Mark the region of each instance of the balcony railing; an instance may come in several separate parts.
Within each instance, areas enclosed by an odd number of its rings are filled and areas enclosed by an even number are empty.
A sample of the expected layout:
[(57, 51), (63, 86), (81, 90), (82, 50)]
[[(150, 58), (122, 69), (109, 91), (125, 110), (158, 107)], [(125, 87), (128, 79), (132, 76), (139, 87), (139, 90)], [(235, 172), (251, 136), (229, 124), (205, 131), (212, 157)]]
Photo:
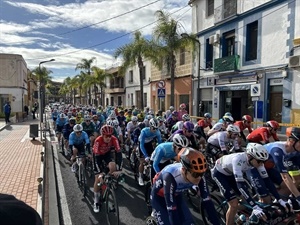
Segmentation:
[(225, 72), (238, 71), (240, 68), (240, 56), (238, 55), (231, 55), (233, 56), (222, 57), (224, 58), (219, 58), (214, 60), (214, 73), (220, 73)]
[(105, 91), (107, 94), (120, 93), (125, 93), (125, 88), (119, 88), (121, 87), (117, 88), (106, 88)]
[(221, 21), (225, 20), (230, 17), (237, 15), (237, 5), (236, 1), (230, 1), (226, 0), (228, 1), (225, 6), (225, 4), (224, 4), (216, 8), (215, 9), (214, 14), (215, 20), (215, 24), (218, 23), (223, 22)]

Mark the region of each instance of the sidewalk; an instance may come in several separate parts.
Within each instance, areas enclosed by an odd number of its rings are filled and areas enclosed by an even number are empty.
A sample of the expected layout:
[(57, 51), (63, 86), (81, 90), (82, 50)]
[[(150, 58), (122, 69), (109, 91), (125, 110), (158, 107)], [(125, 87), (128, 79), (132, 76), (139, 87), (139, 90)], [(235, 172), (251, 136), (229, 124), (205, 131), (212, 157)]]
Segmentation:
[(30, 119), (24, 122), (14, 123), (6, 125), (4, 121), (0, 121), (0, 156), (0, 193), (5, 193), (10, 194), (23, 201), (35, 209), (41, 216), (42, 212), (42, 207), (41, 196), (38, 192), (39, 188), (39, 184), (37, 181), (37, 177), (43, 177), (43, 164), (41, 161), (41, 153), (43, 150), (43, 146), (39, 139), (32, 141), (29, 135), (29, 124), (38, 124), (40, 120), (32, 120)]

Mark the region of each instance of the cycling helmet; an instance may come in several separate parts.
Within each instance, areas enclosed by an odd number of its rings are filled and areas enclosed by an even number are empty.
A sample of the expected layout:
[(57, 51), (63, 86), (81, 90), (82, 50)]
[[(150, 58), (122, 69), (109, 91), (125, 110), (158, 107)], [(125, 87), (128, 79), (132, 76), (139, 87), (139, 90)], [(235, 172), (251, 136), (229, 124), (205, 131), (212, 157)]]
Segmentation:
[(149, 122), (150, 127), (158, 128), (156, 127), (158, 127), (158, 123), (156, 119), (154, 118), (152, 118)]
[(154, 117), (151, 115), (147, 115), (146, 118), (148, 120), (150, 120)]
[(263, 145), (256, 143), (248, 143), (248, 145), (246, 147), (246, 153), (250, 155), (257, 160), (264, 161), (266, 161), (268, 159), (269, 155), (268, 151), (266, 149)]
[(186, 104), (182, 103), (182, 105), (181, 103), (179, 107), (183, 109), (187, 108), (186, 107)]
[(286, 130), (286, 135), (288, 138), (292, 138), (298, 141), (300, 140), (300, 128), (298, 127), (288, 127)]
[(138, 121), (138, 117), (136, 116), (132, 116), (131, 119), (132, 122), (134, 122)]
[(233, 123), (234, 121), (233, 117), (231, 116), (223, 116), (222, 120), (223, 118), (223, 122), (224, 121), (228, 123)]
[(81, 124), (77, 124), (73, 127), (73, 131), (77, 132), (81, 132), (83, 129), (83, 128)]
[(232, 118), (232, 114), (229, 112), (227, 112), (223, 115), (226, 116), (231, 116)]
[(242, 118), (243, 122), (244, 121), (252, 122), (252, 117), (249, 115), (244, 115)]
[(76, 119), (73, 117), (72, 116), (69, 120), (69, 123), (74, 124), (76, 123)]
[(187, 147), (187, 148), (182, 149), (178, 155), (181, 163), (186, 169), (192, 172), (200, 173), (204, 173), (207, 169), (207, 165), (206, 160), (203, 154), (200, 152), (192, 148)]
[(177, 111), (173, 111), (172, 114), (172, 116), (178, 116), (178, 112)]
[(173, 111), (175, 109), (174, 106), (171, 106), (170, 105), (169, 110)]
[(270, 127), (274, 129), (278, 129), (279, 127), (279, 126), (278, 122), (274, 120), (271, 120), (266, 122), (267, 127)]
[(139, 122), (138, 126), (141, 130), (146, 127), (145, 123), (143, 122)]
[(66, 115), (63, 113), (62, 113), (58, 116), (62, 119), (66, 118)]
[(109, 117), (113, 118), (116, 118), (116, 115), (114, 110), (112, 110), (109, 116)]
[(183, 120), (188, 121), (190, 120), (190, 115), (188, 114), (183, 114), (182, 117)]
[(189, 141), (184, 135), (176, 134), (173, 137), (173, 142), (175, 145), (175, 146), (184, 148), (188, 146), (189, 142)]
[(204, 118), (212, 118), (212, 115), (209, 113), (205, 113), (204, 116)]
[(114, 125), (114, 120), (109, 119), (109, 120), (106, 121), (106, 124), (113, 127)]
[(114, 127), (118, 127), (119, 125), (119, 124), (118, 120), (113, 120)]
[(227, 125), (229, 126), (225, 129), (229, 132), (236, 133), (240, 133), (240, 128), (238, 126), (230, 124), (231, 125)]
[(159, 116), (156, 118), (159, 122), (163, 122), (164, 120), (165, 119), (161, 116)]
[(183, 123), (183, 127), (189, 131), (193, 131), (194, 129), (194, 125), (191, 121), (187, 121)]
[(89, 116), (85, 116), (84, 120), (87, 121), (91, 121), (91, 117), (88, 115)]
[(81, 112), (78, 112), (77, 115), (77, 117), (82, 117), (82, 116)]
[(112, 135), (114, 130), (113, 131), (113, 127), (109, 125), (106, 125), (102, 126), (101, 130), (101, 134), (104, 135)]
[(139, 110), (134, 109), (132, 112), (133, 117), (134, 116), (137, 116), (139, 112), (137, 111)]

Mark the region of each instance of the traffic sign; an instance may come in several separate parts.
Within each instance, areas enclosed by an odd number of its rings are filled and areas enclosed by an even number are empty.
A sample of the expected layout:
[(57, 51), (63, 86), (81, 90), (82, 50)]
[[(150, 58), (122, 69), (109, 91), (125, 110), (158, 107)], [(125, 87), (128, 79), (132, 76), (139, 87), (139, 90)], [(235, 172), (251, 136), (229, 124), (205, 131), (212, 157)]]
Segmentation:
[(252, 84), (251, 87), (251, 97), (259, 97), (261, 94), (261, 85), (259, 84)]
[(166, 94), (165, 89), (166, 88), (158, 88), (157, 91), (157, 97), (160, 98), (165, 98), (165, 92)]
[(159, 89), (160, 88), (164, 88), (165, 86), (165, 81), (164, 80), (160, 80), (157, 85)]

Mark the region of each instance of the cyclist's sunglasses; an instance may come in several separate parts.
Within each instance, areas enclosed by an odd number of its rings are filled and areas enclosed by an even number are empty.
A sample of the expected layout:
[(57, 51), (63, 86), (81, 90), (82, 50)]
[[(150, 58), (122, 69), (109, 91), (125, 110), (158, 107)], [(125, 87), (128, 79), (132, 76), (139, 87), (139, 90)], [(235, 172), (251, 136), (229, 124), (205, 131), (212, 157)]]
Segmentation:
[(78, 131), (74, 133), (78, 134), (81, 134), (83, 132), (81, 131)]
[(111, 135), (104, 135), (105, 138), (111, 138), (113, 136)]
[(154, 127), (152, 127), (152, 131), (153, 129), (154, 131), (158, 129)]
[(200, 173), (189, 171), (189, 172), (193, 178), (196, 178), (203, 177), (204, 173)]
[(86, 120), (86, 122), (92, 122), (90, 120)]
[(258, 164), (265, 163), (267, 161), (259, 160), (256, 159), (256, 160)]

